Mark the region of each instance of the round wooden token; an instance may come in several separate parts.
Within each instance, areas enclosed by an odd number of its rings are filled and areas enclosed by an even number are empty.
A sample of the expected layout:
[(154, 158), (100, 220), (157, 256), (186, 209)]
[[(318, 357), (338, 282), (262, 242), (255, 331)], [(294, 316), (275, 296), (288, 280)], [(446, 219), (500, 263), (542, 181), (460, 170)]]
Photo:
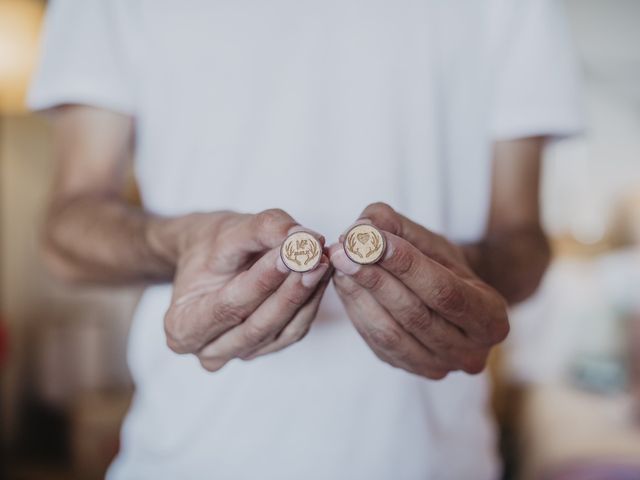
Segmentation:
[(297, 272), (306, 272), (314, 269), (320, 262), (322, 255), (322, 247), (319, 241), (312, 235), (303, 231), (290, 234), (283, 242), (281, 246), (280, 253), (283, 263), (291, 270)]
[(368, 224), (358, 224), (351, 228), (345, 235), (343, 245), (346, 255), (354, 262), (365, 265), (375, 263), (381, 259), (384, 253), (386, 246), (386, 241), (382, 232), (373, 226)]

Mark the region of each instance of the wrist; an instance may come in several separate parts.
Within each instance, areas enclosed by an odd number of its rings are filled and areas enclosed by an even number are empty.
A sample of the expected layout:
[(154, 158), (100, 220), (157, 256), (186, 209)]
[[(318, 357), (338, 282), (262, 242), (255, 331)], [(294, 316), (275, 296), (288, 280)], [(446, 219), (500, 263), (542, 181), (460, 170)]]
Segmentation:
[(173, 271), (177, 264), (184, 241), (183, 238), (185, 234), (184, 228), (185, 217), (163, 217), (152, 215), (148, 215), (145, 227), (145, 239), (151, 254), (167, 267)]
[(175, 269), (182, 254), (194, 244), (199, 243), (201, 237), (214, 238), (222, 219), (228, 216), (229, 212), (216, 212), (212, 213), (193, 213), (176, 217), (149, 216), (146, 225), (146, 241), (152, 253), (158, 258), (172, 268)]

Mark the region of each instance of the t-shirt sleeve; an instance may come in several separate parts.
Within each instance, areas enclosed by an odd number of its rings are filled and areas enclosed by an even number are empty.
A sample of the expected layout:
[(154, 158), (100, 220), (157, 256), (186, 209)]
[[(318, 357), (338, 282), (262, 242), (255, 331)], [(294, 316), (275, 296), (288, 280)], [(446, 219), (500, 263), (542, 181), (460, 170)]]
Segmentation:
[(51, 0), (48, 7), (42, 39), (40, 61), (30, 87), (27, 102), (32, 110), (43, 110), (64, 104), (85, 104), (133, 115), (135, 110), (133, 73), (129, 59), (131, 48), (128, 42), (119, 5), (113, 0)]
[(565, 136), (579, 133), (584, 127), (584, 119), (578, 62), (572, 43), (566, 16), (560, 0), (510, 0), (514, 9), (512, 19), (506, 26), (508, 30), (502, 42), (502, 57), (499, 61), (495, 87), (493, 115), (491, 126), (493, 138), (504, 139), (543, 135), (556, 136)]

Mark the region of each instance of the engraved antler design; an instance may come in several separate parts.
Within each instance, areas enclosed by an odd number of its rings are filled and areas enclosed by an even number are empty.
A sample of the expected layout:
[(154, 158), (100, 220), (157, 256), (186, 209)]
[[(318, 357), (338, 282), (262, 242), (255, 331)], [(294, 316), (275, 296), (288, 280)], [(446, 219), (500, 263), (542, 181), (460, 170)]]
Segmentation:
[(318, 246), (315, 242), (311, 242), (311, 246), (307, 252), (307, 258), (304, 262), (304, 265), (306, 265), (317, 256), (318, 252), (319, 251)]
[(291, 241), (286, 244), (284, 254), (287, 259), (293, 262), (299, 266), (302, 266), (302, 264), (297, 258), (294, 246), (293, 241)]
[(360, 249), (356, 249), (356, 244), (357, 240), (356, 237), (355, 232), (352, 232), (347, 238), (347, 249), (352, 253), (357, 256), (361, 258), (363, 258), (363, 256), (359, 250)]
[[(293, 241), (288, 242), (285, 246), (284, 255), (287, 259), (293, 262), (300, 267), (307, 264), (317, 257), (319, 250), (318, 245), (314, 242), (309, 242), (306, 240), (301, 240), (296, 243), (297, 247), (302, 248), (307, 245), (310, 247), (306, 250), (296, 250), (296, 248)], [(298, 257), (304, 256), (307, 258), (303, 261), (300, 261)]]
[(346, 245), (347, 250), (356, 256), (362, 259), (371, 257), (375, 253), (380, 249), (382, 242), (381, 237), (376, 232), (370, 231), (370, 245), (367, 251), (363, 254), (357, 246), (357, 239), (355, 231), (348, 235)]
[(369, 257), (376, 252), (377, 252), (380, 247), (381, 243), (381, 239), (377, 233), (373, 232), (371, 232), (372, 237), (371, 241), (371, 245), (372, 245), (369, 249), (369, 250), (365, 255), (365, 257)]

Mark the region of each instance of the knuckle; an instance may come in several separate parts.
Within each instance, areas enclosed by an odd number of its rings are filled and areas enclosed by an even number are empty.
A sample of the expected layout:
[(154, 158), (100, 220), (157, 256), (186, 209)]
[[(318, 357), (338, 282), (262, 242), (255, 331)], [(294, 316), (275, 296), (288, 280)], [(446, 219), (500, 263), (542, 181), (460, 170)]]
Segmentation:
[(267, 340), (268, 340), (272, 333), (271, 329), (266, 326), (261, 325), (254, 323), (245, 323), (244, 326), (243, 335), (244, 339), (247, 343), (252, 345), (257, 344), (261, 344)]
[(401, 369), (409, 371), (408, 367), (402, 364), (400, 360), (396, 356), (392, 356), (383, 350), (378, 348), (370, 339), (369, 341), (369, 345), (375, 355), (380, 361), (388, 364), (393, 367), (397, 369)]
[(405, 325), (408, 330), (413, 331), (422, 331), (429, 330), (432, 324), (432, 318), (430, 312), (421, 304), (413, 303), (401, 309), (399, 313), (402, 324)]
[(498, 320), (495, 325), (493, 335), (491, 339), (493, 344), (497, 344), (500, 343), (506, 339), (510, 331), (510, 326), (508, 318), (506, 314)]
[(181, 322), (179, 316), (175, 311), (175, 307), (171, 306), (164, 318), (164, 326), (166, 342), (169, 349), (178, 354), (193, 353), (197, 348), (191, 337), (190, 333), (185, 327), (184, 322)]
[(238, 309), (234, 306), (224, 301), (219, 301), (214, 307), (212, 313), (213, 319), (215, 323), (224, 327), (231, 327), (236, 326), (243, 322), (244, 319)]
[(363, 287), (369, 290), (374, 291), (378, 291), (384, 288), (386, 281), (384, 276), (379, 269), (373, 268), (363, 268), (358, 279), (358, 283)]
[(342, 296), (347, 298), (351, 300), (356, 300), (361, 295), (362, 291), (361, 287), (353, 281), (348, 279), (345, 277), (340, 278), (334, 276), (334, 284), (338, 293)]
[(363, 216), (369, 218), (376, 224), (384, 225), (385, 229), (393, 233), (400, 233), (400, 225), (397, 219), (397, 215), (394, 209), (386, 203), (382, 202), (375, 202), (368, 205), (363, 212)]
[(292, 327), (284, 331), (282, 335), (282, 340), (288, 345), (297, 342), (301, 340), (305, 337), (309, 330), (309, 326), (306, 325), (302, 327)]
[(449, 369), (436, 365), (429, 363), (425, 364), (423, 363), (415, 367), (414, 372), (417, 374), (431, 380), (439, 380), (443, 379), (450, 373)]
[(415, 271), (416, 259), (410, 250), (405, 247), (401, 246), (394, 249), (389, 260), (388, 260), (393, 266), (394, 272), (401, 276), (406, 276), (411, 274)]
[(388, 203), (382, 202), (372, 202), (365, 208), (365, 212), (377, 213), (382, 214), (391, 215), (395, 213), (395, 211)]
[(401, 368), (405, 366), (414, 364), (416, 361), (420, 361), (420, 359), (416, 359), (415, 354), (408, 349), (402, 348), (396, 348), (387, 350), (390, 354), (389, 356), (392, 358), (394, 363)]
[(166, 343), (168, 348), (172, 351), (177, 354), (181, 354), (192, 353), (185, 346), (178, 341), (171, 335), (167, 333), (166, 338)]
[(283, 296), (283, 300), (287, 306), (293, 307), (293, 308), (297, 309), (301, 307), (306, 303), (307, 297), (307, 292), (302, 289), (297, 289), (287, 293)]
[(254, 288), (256, 292), (263, 295), (268, 294), (274, 290), (274, 285), (276, 284), (275, 280), (269, 272), (265, 272), (256, 277)]
[(424, 376), (429, 379), (434, 380), (441, 380), (447, 377), (449, 371), (436, 369), (430, 369), (426, 371), (425, 372)]
[(365, 208), (365, 213), (369, 216), (371, 215), (383, 217), (389, 217), (395, 214), (394, 210), (391, 206), (384, 202), (374, 202), (370, 204)]
[(432, 296), (436, 309), (455, 316), (460, 316), (466, 312), (467, 303), (467, 299), (462, 290), (457, 288), (453, 285), (449, 284), (443, 284), (436, 287), (432, 292)]
[(253, 350), (240, 352), (236, 357), (244, 361), (250, 361), (254, 359), (257, 355), (257, 349)]
[(506, 339), (510, 331), (510, 325), (507, 312), (503, 311), (501, 314), (486, 319), (483, 324), (482, 333), (478, 334), (480, 344), (486, 347), (490, 347), (500, 343)]
[(481, 373), (485, 369), (486, 365), (486, 358), (480, 357), (471, 357), (469, 358), (465, 358), (462, 362), (462, 370), (465, 372), (473, 375)]
[(226, 363), (226, 361), (222, 359), (211, 357), (198, 357), (199, 362), (204, 369), (209, 372), (215, 372), (221, 369)]
[(433, 349), (438, 352), (450, 352), (452, 349), (452, 345), (448, 337), (444, 334), (440, 333), (431, 336), (430, 340), (430, 344)]
[(257, 228), (260, 230), (271, 230), (276, 229), (282, 225), (290, 219), (289, 215), (281, 209), (267, 209), (257, 214), (256, 217)]
[(384, 350), (397, 350), (401, 342), (401, 335), (395, 328), (388, 326), (371, 329), (369, 332), (372, 342), (380, 348)]

